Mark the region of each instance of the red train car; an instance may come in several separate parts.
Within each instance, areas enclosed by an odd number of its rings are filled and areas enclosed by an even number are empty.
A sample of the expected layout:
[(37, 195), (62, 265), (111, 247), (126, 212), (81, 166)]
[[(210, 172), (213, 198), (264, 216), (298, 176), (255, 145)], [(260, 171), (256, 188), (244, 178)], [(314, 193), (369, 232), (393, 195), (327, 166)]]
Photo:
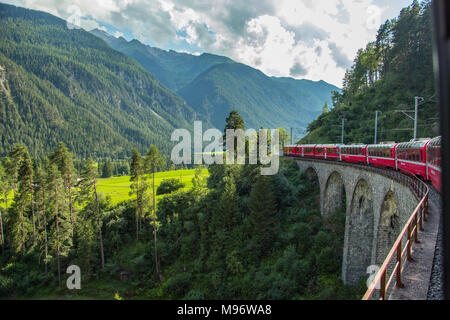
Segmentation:
[(285, 156), (296, 156), (299, 152), (299, 146), (286, 146), (283, 148), (283, 152)]
[(397, 165), (397, 169), (405, 173), (411, 173), (417, 176), (421, 177), (425, 180), (427, 180), (427, 168), (426, 163), (427, 145), (431, 139), (427, 139), (425, 140), (420, 140), (412, 142), (402, 143), (398, 144), (396, 149)]
[(362, 164), (367, 164), (367, 145), (354, 145), (346, 146), (348, 145), (344, 146), (340, 147), (341, 160), (345, 162), (357, 163)]
[(368, 164), (374, 166), (383, 168), (387, 168), (396, 169), (396, 150), (397, 144), (393, 143), (391, 144), (387, 144), (369, 145), (367, 148), (367, 155), (368, 159), (367, 160)]
[(441, 137), (438, 137), (431, 140), (427, 145), (426, 161), (427, 165), (427, 180), (431, 182), (436, 189), (442, 192), (442, 186), (441, 163)]
[(318, 145), (315, 147), (314, 156), (315, 158), (320, 159), (326, 159), (326, 148), (325, 150), (324, 146)]
[(339, 145), (321, 145), (316, 147), (316, 151), (319, 148), (323, 148), (324, 150), (324, 158), (328, 160), (339, 160), (340, 158), (340, 149)]

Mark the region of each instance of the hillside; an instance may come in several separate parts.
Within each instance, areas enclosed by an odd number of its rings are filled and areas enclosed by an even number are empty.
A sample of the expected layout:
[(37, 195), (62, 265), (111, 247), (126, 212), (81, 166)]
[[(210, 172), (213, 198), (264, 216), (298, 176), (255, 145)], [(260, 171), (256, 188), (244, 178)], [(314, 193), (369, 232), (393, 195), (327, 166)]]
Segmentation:
[(79, 157), (124, 157), (134, 146), (143, 152), (152, 142), (165, 152), (169, 150), (170, 134), (174, 128), (189, 127), (196, 117), (194, 110), (188, 106), (184, 100), (166, 88), (152, 75), (132, 59), (114, 50), (99, 38), (81, 29), (69, 30), (65, 21), (46, 13), (0, 4), (0, 109), (0, 156), (6, 154), (14, 143), (23, 142), (28, 146), (33, 157), (38, 157), (54, 149), (58, 141), (62, 141)]
[(128, 41), (121, 37), (117, 38), (100, 29), (95, 29), (90, 32), (105, 41), (114, 49), (125, 54), (139, 62), (145, 69), (154, 75), (166, 86), (175, 92), (185, 86), (206, 70), (215, 65), (224, 63), (233, 62), (230, 58), (204, 53), (198, 56), (185, 53), (174, 52), (173, 50), (167, 51), (154, 47), (148, 46), (136, 40)]
[[(419, 106), (418, 127), (418, 138), (434, 137), (439, 135), (439, 117), (434, 80), (432, 52), (432, 15), (430, 1), (425, 1), (420, 4), (416, 3), (402, 10), (398, 18), (388, 21), (380, 27), (376, 41), (368, 44), (366, 48), (359, 51), (352, 67), (347, 73), (344, 82), (343, 92), (334, 96), (334, 108), (329, 112), (325, 112), (308, 127), (308, 136), (302, 139), (299, 143), (339, 143), (341, 139), (341, 128), (342, 118), (345, 117), (345, 143), (373, 143), (374, 139), (375, 111), (381, 111), (378, 124), (378, 141), (410, 141), (413, 137), (413, 121), (398, 110), (407, 110), (414, 111), (415, 96), (424, 97), (424, 102)], [(413, 118), (415, 113), (409, 113)]]
[(243, 118), (249, 127), (254, 128), (266, 127), (270, 128), (287, 127), (293, 127), (297, 128), (306, 127), (307, 123), (315, 119), (320, 112), (325, 102), (331, 103), (331, 92), (339, 89), (324, 82), (317, 83), (312, 81), (277, 78), (270, 78), (260, 71), (239, 63), (227, 63), (214, 66), (200, 75), (188, 85), (178, 92), (198, 113), (206, 115), (216, 127), (222, 128), (227, 114), (235, 108)]

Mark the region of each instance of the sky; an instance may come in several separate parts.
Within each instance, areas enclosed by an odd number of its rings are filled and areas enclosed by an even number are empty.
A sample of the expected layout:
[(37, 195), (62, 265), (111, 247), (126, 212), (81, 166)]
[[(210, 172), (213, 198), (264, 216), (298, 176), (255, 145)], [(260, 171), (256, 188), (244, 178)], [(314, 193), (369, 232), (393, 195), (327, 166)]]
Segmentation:
[(411, 4), (413, 0), (201, 0), (0, 0), (19, 6), (48, 12), (81, 26), (88, 31), (97, 28), (104, 30), (117, 37), (122, 36), (128, 40), (137, 39), (146, 44), (168, 50), (198, 54), (205, 52), (227, 56), (238, 62), (246, 64), (258, 69), (270, 76), (289, 77), (318, 81), (323, 80), (340, 87), (346, 70), (351, 66), (358, 50), (375, 39), (378, 28), (384, 21), (397, 17), (401, 9)]

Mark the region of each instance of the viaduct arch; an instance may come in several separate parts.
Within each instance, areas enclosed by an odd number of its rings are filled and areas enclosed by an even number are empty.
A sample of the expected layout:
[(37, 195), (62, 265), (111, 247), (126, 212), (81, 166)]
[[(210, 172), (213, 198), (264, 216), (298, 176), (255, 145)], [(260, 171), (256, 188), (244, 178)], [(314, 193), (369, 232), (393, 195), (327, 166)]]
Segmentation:
[(347, 165), (337, 162), (330, 162), (302, 159), (296, 159), (299, 169), (309, 175), (317, 175), (320, 187), (320, 206), (322, 215), (327, 216), (339, 208), (345, 209), (346, 215), (344, 248), (343, 253), (342, 278), (345, 284), (355, 284), (363, 277), (368, 277), (367, 268), (372, 265), (381, 266), (402, 228), (406, 223), (419, 202), (414, 193), (405, 185), (389, 177), (367, 167)]

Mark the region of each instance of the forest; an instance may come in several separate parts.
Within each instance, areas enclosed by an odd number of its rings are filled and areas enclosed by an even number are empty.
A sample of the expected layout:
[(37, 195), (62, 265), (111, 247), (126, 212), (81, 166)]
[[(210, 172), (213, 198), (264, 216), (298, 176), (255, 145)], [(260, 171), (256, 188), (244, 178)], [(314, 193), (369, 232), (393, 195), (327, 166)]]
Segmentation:
[[(164, 168), (164, 158), (153, 144), (143, 156), (135, 148), (129, 161), (132, 200), (113, 205), (110, 199), (97, 191), (98, 178), (101, 174), (91, 159), (85, 160), (80, 171), (74, 167), (73, 156), (61, 142), (57, 149), (43, 160), (32, 159), (24, 145), (16, 145), (2, 161), (0, 179), (1, 219), (0, 296), (6, 298), (181, 299), (359, 299), (365, 288), (364, 278), (356, 288), (343, 285), (340, 274), (341, 270), (345, 217), (340, 210), (325, 219), (319, 214), (318, 183), (301, 174), (292, 160), (282, 160), (280, 172), (275, 176), (260, 176), (260, 165), (215, 165), (208, 167), (210, 175), (208, 179), (203, 178), (199, 167), (193, 180), (193, 188), (185, 192), (175, 181), (166, 181), (156, 190), (153, 183), (154, 173)], [(80, 266), (82, 276), (82, 289), (74, 292), (66, 288), (66, 268), (71, 265)], [(227, 127), (244, 127), (244, 122), (236, 112), (227, 119)], [(156, 194), (165, 194), (156, 204)]]
[(299, 143), (341, 143), (342, 120), (344, 117), (344, 143), (374, 143), (375, 112), (380, 110), (378, 125), (378, 142), (394, 141), (399, 142), (410, 141), (413, 137), (413, 121), (399, 110), (409, 111), (408, 115), (414, 118), (415, 96), (424, 97), (424, 102), (419, 105), (418, 122), (418, 138), (432, 138), (439, 135), (439, 118), (433, 66), (432, 12), (430, 0), (420, 2), (415, 0), (410, 6), (402, 9), (398, 18), (387, 21), (380, 27), (375, 41), (370, 43), (363, 49), (359, 50), (352, 66), (346, 73), (342, 92), (335, 92), (333, 96), (333, 106), (325, 105), (322, 114), (308, 126), (308, 134)]
[(99, 38), (82, 29), (68, 29), (66, 21), (44, 12), (30, 10), (0, 3), (0, 89), (0, 156), (6, 156), (15, 144), (20, 143), (27, 145), (31, 157), (41, 158), (53, 151), (61, 140), (73, 152), (76, 159), (99, 158), (125, 159), (131, 156), (131, 149), (136, 148), (142, 153), (151, 141), (166, 155), (171, 148), (170, 133), (177, 128), (190, 128), (196, 119), (203, 119), (180, 97), (165, 87), (136, 61), (114, 50)]

